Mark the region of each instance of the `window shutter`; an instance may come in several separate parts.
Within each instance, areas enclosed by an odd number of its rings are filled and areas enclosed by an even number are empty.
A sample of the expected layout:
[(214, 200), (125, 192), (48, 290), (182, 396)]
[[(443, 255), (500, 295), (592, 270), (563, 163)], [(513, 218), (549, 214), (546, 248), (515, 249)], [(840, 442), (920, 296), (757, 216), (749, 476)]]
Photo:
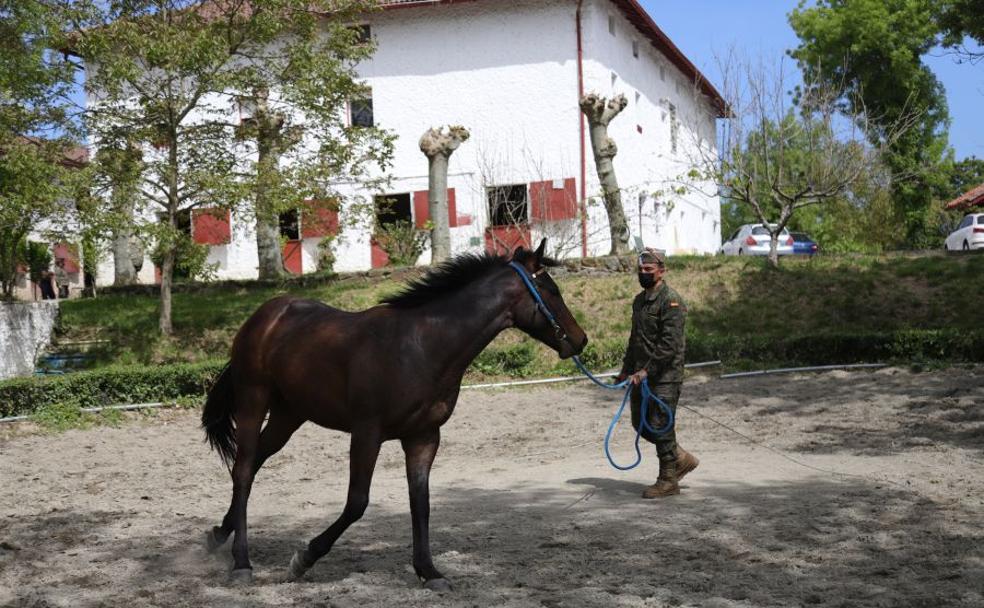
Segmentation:
[(79, 259), (77, 246), (70, 243), (61, 242), (54, 245), (53, 250), (53, 256), (56, 260), (60, 258), (64, 260), (64, 268), (65, 272), (70, 274), (80, 272)]
[(413, 193), (413, 214), (415, 226), (419, 229), (423, 229), (429, 220), (429, 192), (425, 190), (423, 191), (417, 191)]
[(227, 244), (231, 241), (230, 210), (215, 208), (204, 208), (192, 210), (192, 227), (193, 239), (195, 243), (214, 246)]
[(300, 241), (289, 241), (284, 244), (282, 251), (283, 261), (284, 268), (290, 273), (297, 275), (302, 274), (302, 246)]
[(449, 188), (447, 192), (448, 201), (448, 205), (449, 227), (454, 228), (459, 225), (456, 209), (456, 196), (454, 188)]
[[(429, 191), (418, 191), (413, 193), (413, 211), (415, 226), (418, 228), (423, 229), (429, 219)], [(459, 224), (456, 209), (456, 196), (454, 187), (447, 190), (448, 206), (449, 228), (456, 228)]]
[(528, 225), (506, 225), (502, 226), (490, 226), (485, 229), (485, 242), (486, 250), (497, 255), (510, 255), (520, 246), (530, 248), (531, 244), (531, 232)]
[(530, 183), (531, 211), (531, 220), (536, 221), (549, 221), (566, 220), (576, 218), (577, 214), (576, 182), (574, 178), (566, 178), (561, 182), (557, 180)]
[(333, 198), (328, 200), (313, 200), (305, 201), (302, 211), (301, 221), (302, 225), (301, 238), (319, 238), (339, 234), (339, 202)]
[(379, 243), (374, 238), (370, 240), (371, 250), (371, 268), (381, 268), (387, 266), (389, 263), (388, 255)]

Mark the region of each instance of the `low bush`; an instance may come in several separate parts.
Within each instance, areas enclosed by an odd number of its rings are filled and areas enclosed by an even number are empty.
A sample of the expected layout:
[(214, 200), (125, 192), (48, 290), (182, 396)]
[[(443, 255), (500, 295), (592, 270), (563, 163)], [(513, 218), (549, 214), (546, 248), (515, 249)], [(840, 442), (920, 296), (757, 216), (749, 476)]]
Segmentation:
[(117, 366), (59, 376), (49, 376), (18, 379), (0, 382), (0, 417), (30, 414), (48, 406), (70, 404), (79, 408), (132, 403), (152, 402), (204, 394), (226, 363), (213, 361), (204, 363), (157, 366)]

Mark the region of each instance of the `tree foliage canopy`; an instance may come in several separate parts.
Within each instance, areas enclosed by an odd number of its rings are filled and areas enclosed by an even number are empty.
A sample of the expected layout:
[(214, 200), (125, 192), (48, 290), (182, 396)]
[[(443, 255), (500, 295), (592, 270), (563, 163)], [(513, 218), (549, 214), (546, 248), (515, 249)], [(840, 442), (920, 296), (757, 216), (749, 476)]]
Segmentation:
[(58, 54), (51, 51), (53, 38), (62, 28), (57, 14), (43, 3), (12, 0), (0, 0), (0, 281), (4, 297), (10, 297), (18, 267), (27, 264), (25, 239), (30, 232), (38, 230), (42, 225), (67, 216), (66, 202), (73, 191), (71, 184), (74, 177), (65, 164), (67, 150), (75, 145), (72, 140), (76, 128), (67, 101), (73, 82), (74, 68)]
[[(246, 207), (264, 204), (271, 213), (313, 198), (328, 198), (338, 180), (369, 179), (371, 167), (388, 163), (392, 140), (379, 129), (348, 126), (345, 101), (363, 91), (354, 71), (357, 63), (373, 51), (356, 25), (363, 14), (377, 6), (375, 0), (208, 0), (138, 0), (109, 4), (96, 0), (62, 0), (64, 12), (72, 17), (74, 28), (65, 44), (86, 63), (88, 96), (87, 123), (96, 147), (140, 151), (137, 218), (148, 218), (150, 208), (161, 214), (163, 223), (147, 222), (163, 262), (161, 331), (170, 333), (169, 290), (175, 258), (189, 237), (178, 229), (178, 214), (196, 207)], [(263, 144), (278, 146), (278, 166), (264, 166), (257, 157)], [(265, 118), (276, 122), (278, 138), (258, 138), (256, 131), (271, 123), (259, 120), (261, 102)], [(128, 182), (133, 164), (107, 161), (102, 169), (126, 168), (119, 177)]]
[(868, 131), (872, 141), (885, 141), (885, 126), (911, 120), (912, 126), (890, 146), (886, 160), (893, 173), (893, 195), (899, 216), (905, 227), (905, 242), (916, 246), (927, 237), (926, 224), (927, 211), (936, 194), (946, 182), (944, 164), (949, 116), (943, 85), (921, 59), (939, 41), (939, 27), (934, 17), (934, 2), (927, 0), (820, 0), (813, 6), (803, 2), (788, 16), (801, 44), (790, 53), (798, 62), (808, 81), (817, 69), (826, 82), (840, 87), (844, 93), (843, 105), (851, 114), (867, 116), (874, 128)]

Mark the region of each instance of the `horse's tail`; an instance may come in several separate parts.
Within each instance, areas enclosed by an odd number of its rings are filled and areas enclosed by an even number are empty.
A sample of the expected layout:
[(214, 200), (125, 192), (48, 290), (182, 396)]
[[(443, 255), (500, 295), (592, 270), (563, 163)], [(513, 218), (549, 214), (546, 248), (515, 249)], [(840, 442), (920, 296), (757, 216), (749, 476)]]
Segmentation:
[(231, 468), (236, 452), (236, 443), (234, 422), (235, 406), (234, 394), (230, 363), (225, 366), (209, 391), (202, 415), (202, 425), (211, 448), (218, 452), (226, 466)]

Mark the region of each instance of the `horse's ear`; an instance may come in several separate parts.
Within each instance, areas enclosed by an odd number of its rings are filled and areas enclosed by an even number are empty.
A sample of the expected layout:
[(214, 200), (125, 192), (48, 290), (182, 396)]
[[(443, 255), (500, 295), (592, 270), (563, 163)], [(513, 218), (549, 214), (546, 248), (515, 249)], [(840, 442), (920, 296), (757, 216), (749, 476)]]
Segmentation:
[(535, 257), (538, 264), (544, 257), (547, 239), (543, 238), (539, 246), (535, 252)]

